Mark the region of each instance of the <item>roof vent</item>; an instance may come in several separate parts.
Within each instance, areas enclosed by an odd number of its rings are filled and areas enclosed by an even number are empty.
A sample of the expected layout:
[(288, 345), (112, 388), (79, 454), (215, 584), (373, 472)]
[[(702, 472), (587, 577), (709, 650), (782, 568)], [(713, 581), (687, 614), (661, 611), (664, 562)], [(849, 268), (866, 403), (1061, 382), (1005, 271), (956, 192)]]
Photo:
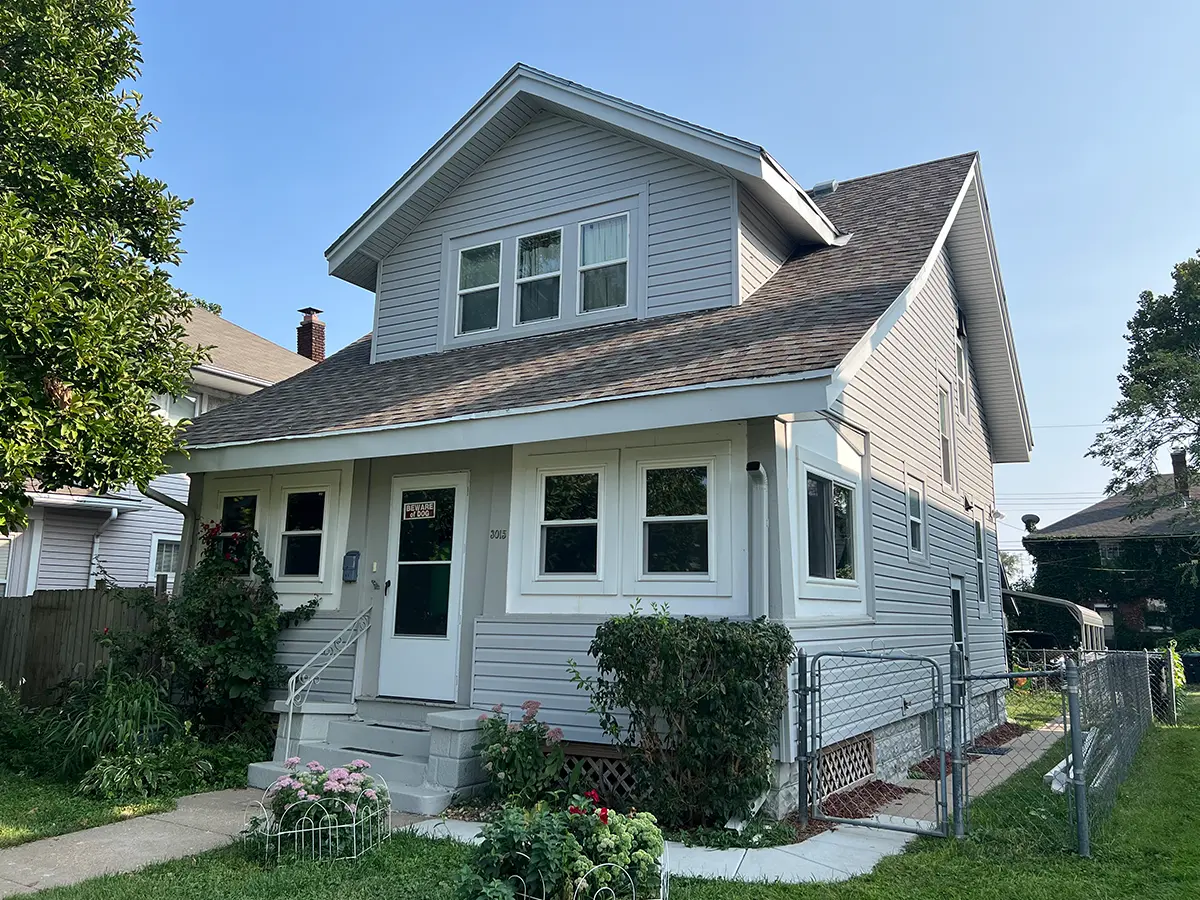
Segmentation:
[(1040, 517), (1034, 514), (1026, 514), (1021, 517), (1021, 521), (1025, 526), (1027, 531), (1031, 533), (1036, 531), (1037, 526), (1040, 521)]
[(816, 196), (834, 193), (838, 187), (838, 181), (832, 179), (825, 181), (815, 184), (808, 192), (812, 196)]

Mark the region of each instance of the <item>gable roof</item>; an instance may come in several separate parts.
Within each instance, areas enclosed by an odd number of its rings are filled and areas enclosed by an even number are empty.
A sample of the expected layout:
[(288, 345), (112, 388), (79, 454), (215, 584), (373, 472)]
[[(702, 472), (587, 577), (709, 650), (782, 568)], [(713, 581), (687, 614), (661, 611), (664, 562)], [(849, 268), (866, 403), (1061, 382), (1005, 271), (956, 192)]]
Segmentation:
[(205, 371), (260, 385), (272, 384), (286, 379), (313, 366), (314, 362), (231, 322), (197, 305), (185, 327), (188, 343), (210, 347), (210, 358), (196, 367), (200, 371)]
[(823, 207), (855, 236), (843, 245), (803, 248), (743, 304), (460, 348), (371, 364), (369, 335), (305, 373), (201, 417), (186, 433), (190, 449), (404, 426), (566, 404), (579, 404), (657, 392), (697, 389), (718, 384), (829, 376), (921, 272), (962, 195), (977, 156), (970, 153), (840, 183), (836, 192), (822, 198)]
[(729, 174), (747, 187), (799, 243), (829, 245), (842, 236), (829, 217), (761, 146), (686, 122), (519, 63), (508, 72), (388, 190), (326, 250), (330, 274), (374, 292), (378, 263), (472, 172), (541, 111), (547, 110), (605, 128)]
[(1173, 474), (1160, 474), (1149, 484), (1147, 493), (1140, 499), (1134, 497), (1127, 491), (1116, 494), (1059, 521), (1024, 536), (1025, 543), (1033, 544), (1042, 541), (1073, 539), (1124, 539), (1195, 535), (1200, 533), (1200, 524), (1194, 512), (1180, 503), (1162, 507), (1147, 515), (1141, 515), (1131, 519), (1148, 500), (1169, 497), (1175, 493)]

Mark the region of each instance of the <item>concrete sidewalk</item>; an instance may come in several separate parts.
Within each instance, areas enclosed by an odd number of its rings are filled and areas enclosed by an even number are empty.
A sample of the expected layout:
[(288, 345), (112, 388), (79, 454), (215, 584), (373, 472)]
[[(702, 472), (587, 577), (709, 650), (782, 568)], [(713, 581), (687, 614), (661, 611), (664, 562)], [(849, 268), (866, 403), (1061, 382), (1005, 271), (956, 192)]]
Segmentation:
[(73, 884), (99, 875), (132, 871), (155, 863), (199, 854), (227, 844), (243, 827), (244, 815), (248, 802), (261, 798), (261, 792), (253, 790), (226, 790), (182, 797), (173, 811), (148, 815), (52, 838), (48, 838), (0, 851), (0, 898), (27, 894), (50, 887)]

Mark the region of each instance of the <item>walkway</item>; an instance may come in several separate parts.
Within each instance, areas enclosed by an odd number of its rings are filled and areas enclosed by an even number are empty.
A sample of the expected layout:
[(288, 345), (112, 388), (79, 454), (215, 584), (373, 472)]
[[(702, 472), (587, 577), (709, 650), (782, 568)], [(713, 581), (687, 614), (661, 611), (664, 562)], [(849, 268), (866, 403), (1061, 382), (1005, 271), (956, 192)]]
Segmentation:
[[(883, 858), (901, 852), (906, 844), (913, 839), (913, 835), (853, 826), (846, 826), (819, 834), (797, 844), (761, 849), (710, 849), (690, 847), (668, 841), (666, 847), (667, 867), (673, 877), (720, 878), (746, 882), (759, 881), (793, 883), (842, 881), (871, 872)], [(410, 830), (430, 838), (447, 838), (469, 843), (477, 843), (482, 826), (478, 823), (436, 819), (414, 824)]]
[(182, 797), (173, 811), (148, 815), (52, 838), (47, 838), (0, 851), (0, 898), (20, 895), (51, 887), (72, 884), (101, 875), (132, 871), (154, 863), (199, 854), (227, 844), (242, 827), (247, 803), (262, 796), (259, 790), (227, 790)]

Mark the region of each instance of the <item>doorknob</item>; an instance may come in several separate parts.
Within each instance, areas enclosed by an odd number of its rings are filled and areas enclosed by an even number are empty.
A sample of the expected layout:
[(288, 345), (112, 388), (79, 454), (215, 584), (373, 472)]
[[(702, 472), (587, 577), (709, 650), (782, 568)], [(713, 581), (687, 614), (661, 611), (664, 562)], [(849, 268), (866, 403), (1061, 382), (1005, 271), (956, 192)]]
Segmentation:
[(388, 580), (385, 580), (384, 589), (384, 596), (387, 596), (388, 591), (392, 582), (389, 578)]

